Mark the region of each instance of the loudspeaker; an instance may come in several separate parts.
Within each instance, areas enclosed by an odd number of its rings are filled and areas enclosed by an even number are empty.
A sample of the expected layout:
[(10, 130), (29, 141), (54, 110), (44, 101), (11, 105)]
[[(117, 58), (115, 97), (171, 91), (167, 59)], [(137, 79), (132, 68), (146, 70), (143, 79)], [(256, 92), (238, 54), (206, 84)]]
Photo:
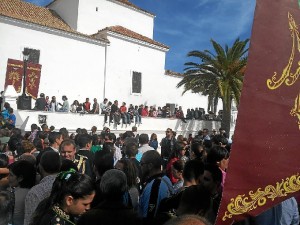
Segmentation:
[(171, 108), (170, 109), (170, 114), (172, 117), (175, 113), (175, 104), (169, 103), (167, 103), (166, 106), (167, 107)]
[(24, 95), (18, 97), (17, 105), (18, 109), (25, 110), (31, 110), (31, 100), (32, 100), (31, 96), (22, 96)]

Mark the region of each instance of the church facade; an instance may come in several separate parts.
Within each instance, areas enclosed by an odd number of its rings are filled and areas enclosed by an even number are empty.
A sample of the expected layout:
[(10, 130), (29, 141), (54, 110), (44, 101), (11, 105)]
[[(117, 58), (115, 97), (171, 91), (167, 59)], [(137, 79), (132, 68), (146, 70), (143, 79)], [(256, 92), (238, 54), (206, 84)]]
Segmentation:
[(55, 0), (46, 7), (41, 7), (19, 0), (0, 0), (0, 87), (4, 88), (7, 58), (22, 60), (22, 51), (27, 48), (33, 51), (35, 62), (42, 65), (42, 69), (39, 90), (49, 96), (56, 96), (59, 101), (62, 95), (66, 95), (69, 99), (70, 105), (75, 99), (82, 103), (87, 96), (91, 99), (97, 98), (99, 102), (105, 97), (112, 101), (117, 99), (121, 102), (137, 105), (141, 104), (163, 106), (169, 103), (184, 107), (183, 109), (199, 107), (206, 108), (207, 102), (206, 98), (197, 94), (188, 93), (182, 96), (182, 89), (177, 89), (175, 85), (182, 79), (180, 75), (165, 70), (165, 61), (169, 46), (153, 39), (154, 23), (155, 16), (151, 13), (144, 10), (126, 0)]

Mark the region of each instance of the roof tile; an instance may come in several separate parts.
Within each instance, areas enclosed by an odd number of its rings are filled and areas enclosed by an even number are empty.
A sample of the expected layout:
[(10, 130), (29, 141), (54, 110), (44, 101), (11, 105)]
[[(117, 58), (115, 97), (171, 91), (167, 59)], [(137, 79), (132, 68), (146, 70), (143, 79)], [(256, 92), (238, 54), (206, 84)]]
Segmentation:
[[(59, 16), (55, 11), (29, 3), (19, 0), (0, 0), (0, 15), (28, 22), (47, 27), (64, 31), (86, 37), (95, 39), (95, 37), (78, 32), (74, 30), (66, 23)], [(102, 39), (103, 42), (108, 40)]]
[(155, 41), (152, 39), (137, 33), (126, 28), (121, 26), (110, 26), (112, 27), (107, 27), (99, 31), (95, 34), (92, 36), (96, 36), (96, 35), (105, 31), (110, 31), (116, 33), (132, 38), (149, 43), (157, 46), (169, 49), (169, 47), (159, 42)]

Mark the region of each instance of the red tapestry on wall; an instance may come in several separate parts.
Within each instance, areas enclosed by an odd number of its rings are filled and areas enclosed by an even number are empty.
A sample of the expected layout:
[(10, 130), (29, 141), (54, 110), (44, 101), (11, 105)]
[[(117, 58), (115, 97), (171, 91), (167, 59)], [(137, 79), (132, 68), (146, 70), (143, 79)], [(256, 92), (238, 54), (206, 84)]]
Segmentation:
[(36, 99), (38, 95), (39, 89), (40, 80), (41, 72), (41, 67), (43, 67), (39, 64), (28, 63), (27, 65), (26, 74), (26, 94), (27, 94), (33, 98)]
[(8, 59), (7, 66), (5, 83), (4, 87), (5, 89), (8, 85), (12, 85), (15, 89), (17, 93), (19, 93), (21, 92), (23, 73), (23, 61), (16, 60), (12, 59)]
[(299, 194), (300, 186), (300, 156), (299, 152), (300, 136), (300, 85), (299, 81), (300, 67), (300, 27), (300, 11), (298, 0), (257, 0), (247, 67), (243, 87), (233, 144), (220, 207), (216, 223), (218, 225), (226, 225), (243, 219), (248, 216), (255, 216), (283, 201), (288, 198)]

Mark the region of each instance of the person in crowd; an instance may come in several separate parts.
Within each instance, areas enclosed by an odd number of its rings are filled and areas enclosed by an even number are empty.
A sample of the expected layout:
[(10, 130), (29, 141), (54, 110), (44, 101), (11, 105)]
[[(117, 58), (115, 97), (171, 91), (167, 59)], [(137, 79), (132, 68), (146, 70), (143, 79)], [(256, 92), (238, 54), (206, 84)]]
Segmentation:
[(161, 157), (157, 151), (148, 151), (143, 154), (141, 161), (142, 178), (145, 182), (144, 188), (140, 197), (139, 208), (139, 216), (143, 218), (149, 222), (155, 217), (159, 207), (161, 200), (168, 197), (173, 194), (172, 184), (167, 176), (162, 174), (162, 166)]
[(28, 138), (29, 141), (33, 142), (33, 141), (37, 136), (39, 129), (38, 131), (38, 127), (37, 124), (32, 124), (31, 127), (31, 133), (29, 137)]
[(90, 108), (91, 104), (89, 101), (89, 98), (86, 98), (86, 100), (83, 104), (83, 108), (84, 112), (90, 113), (88, 112), (90, 112)]
[(177, 217), (170, 220), (166, 223), (164, 224), (167, 225), (210, 225), (210, 223), (202, 217), (194, 215), (185, 215), (183, 216)]
[(77, 111), (77, 107), (78, 109), (79, 104), (78, 100), (74, 100), (73, 104), (71, 104), (71, 109), (69, 110), (73, 113), (76, 113)]
[(69, 139), (62, 142), (59, 148), (60, 150), (60, 154), (62, 158), (70, 160), (75, 163), (76, 166), (79, 173), (86, 174), (90, 176), (92, 176), (92, 168), (89, 163), (87, 157), (79, 154), (76, 154), (76, 146), (74, 142), (74, 141)]
[(175, 179), (177, 179), (177, 182), (173, 185), (174, 193), (177, 193), (182, 190), (184, 182), (183, 174), (184, 164), (185, 166), (185, 161), (181, 160), (176, 160), (172, 165), (172, 174)]
[(183, 192), (179, 206), (177, 211), (177, 215), (181, 216), (184, 215), (196, 215), (204, 217), (209, 220), (208, 217), (209, 211), (211, 208), (211, 203), (210, 192), (204, 187), (200, 185), (195, 185), (188, 188)]
[(46, 109), (44, 110), (49, 111), (50, 109), (50, 101), (49, 96), (46, 96), (45, 100), (46, 102)]
[(4, 120), (5, 120), (6, 122), (9, 117), (9, 109), (11, 108), (9, 103), (7, 102), (5, 102), (4, 105), (4, 109), (2, 111), (2, 115)]
[(63, 104), (59, 103), (59, 105), (62, 107), (58, 110), (61, 112), (69, 112), (69, 105), (68, 98), (64, 95), (63, 97), (62, 95)]
[(156, 107), (153, 107), (153, 110), (152, 115), (154, 118), (158, 117), (158, 110), (157, 112)]
[(150, 116), (149, 115), (148, 106), (143, 106), (142, 104), (141, 116), (146, 117)]
[(44, 151), (41, 152), (37, 155), (36, 160), (38, 166), (41, 157), (45, 152), (49, 151), (53, 151), (59, 153), (59, 147), (63, 140), (63, 137), (61, 133), (59, 132), (50, 132), (48, 137), (49, 143), (50, 146), (45, 148)]
[(139, 111), (139, 107), (136, 105), (134, 108), (133, 112), (135, 120), (135, 125), (140, 125), (141, 123), (141, 114), (140, 116), (138, 109)]
[(64, 127), (62, 128), (60, 128), (59, 131), (62, 135), (64, 141), (65, 140), (69, 139), (69, 131)]
[(130, 123), (133, 123), (134, 121), (134, 108), (133, 104), (130, 104), (128, 108), (128, 114), (130, 119)]
[(43, 93), (41, 93), (40, 96), (41, 97), (36, 99), (36, 100), (34, 109), (37, 110), (41, 111), (45, 111), (46, 109), (47, 101), (46, 103), (45, 94)]
[(203, 140), (210, 140), (209, 130), (206, 128), (204, 128), (203, 131)]
[(46, 198), (50, 196), (51, 189), (57, 174), (59, 173), (61, 165), (61, 162), (60, 157), (58, 153), (49, 151), (44, 154), (43, 155), (39, 164), (39, 171), (41, 175), (41, 179), (40, 183), (32, 187), (28, 193), (27, 194), (25, 200), (25, 210), (24, 225), (29, 225), (31, 221), (31, 218), (35, 210), (40, 202)]
[(112, 123), (113, 121), (112, 122), (113, 118), (111, 116), (111, 112), (112, 102), (109, 101), (107, 104), (107, 105), (105, 109), (104, 122), (104, 124), (107, 123), (107, 119), (109, 119), (109, 123)]
[(89, 164), (91, 169), (92, 167), (93, 169), (93, 163), (95, 158), (94, 154), (90, 151), (92, 146), (92, 137), (90, 135), (86, 134), (82, 134), (78, 136), (77, 143), (80, 149), (79, 150), (76, 154), (79, 155), (87, 157), (87, 161)]
[(94, 170), (95, 175), (96, 179), (95, 183), (96, 185), (96, 193), (94, 199), (92, 203), (92, 207), (94, 208), (96, 206), (104, 200), (104, 197), (100, 188), (100, 184), (103, 174), (107, 171), (114, 168), (114, 163), (113, 154), (108, 149), (104, 149), (101, 151), (99, 151), (95, 153)]
[(71, 225), (75, 224), (76, 218), (86, 212), (90, 209), (90, 205), (95, 195), (94, 184), (91, 178), (87, 175), (78, 173), (74, 170), (64, 171), (58, 174), (53, 184), (50, 196), (41, 202), (38, 206), (36, 210), (33, 215), (31, 224), (39, 225), (52, 224), (60, 224)]
[(138, 218), (136, 213), (130, 208), (124, 205), (123, 198), (127, 190), (127, 182), (125, 173), (119, 170), (112, 169), (105, 172), (102, 177), (101, 181), (100, 186), (101, 191), (104, 197), (104, 201), (99, 204), (99, 205), (83, 215), (78, 221), (78, 225), (97, 225), (99, 224), (104, 225), (108, 225), (112, 224), (117, 225), (136, 225), (140, 224), (140, 220)]
[(171, 128), (167, 128), (166, 132), (166, 136), (162, 139), (160, 144), (161, 148), (161, 155), (164, 163), (163, 165), (165, 169), (167, 164), (167, 163), (169, 160), (170, 155), (174, 148), (176, 141), (175, 137), (173, 137), (173, 133)]
[(173, 185), (174, 184), (179, 181), (178, 180), (178, 179), (173, 176), (172, 170), (172, 166), (175, 161), (180, 160), (184, 161), (184, 162), (188, 161), (186, 159), (185, 152), (186, 154), (186, 149), (183, 144), (179, 142), (180, 143), (176, 143), (175, 147), (171, 154), (169, 158), (169, 161), (166, 167), (166, 173), (168, 177), (169, 177)]
[(127, 189), (129, 194), (130, 200), (130, 204), (135, 211), (137, 211), (138, 207), (139, 197), (139, 191), (138, 186), (140, 181), (138, 177), (138, 171), (135, 165), (132, 160), (128, 159), (121, 159), (116, 163), (115, 168), (124, 172), (127, 178)]
[(15, 116), (13, 108), (9, 108), (9, 114), (7, 126), (14, 127), (15, 127), (16, 121), (16, 116)]
[(8, 176), (9, 174), (9, 169), (7, 168), (9, 164), (9, 157), (7, 153), (3, 153), (1, 154), (0, 155), (0, 191), (2, 190), (6, 190), (9, 186)]
[(222, 180), (222, 173), (218, 166), (213, 164), (205, 164), (204, 169), (204, 173), (200, 181), (200, 185), (210, 192), (210, 197), (212, 205), (211, 204), (211, 209), (206, 213), (205, 217), (213, 224), (214, 224), (218, 211), (222, 195), (222, 191), (223, 191), (221, 184)]
[(0, 190), (0, 225), (6, 225), (10, 224), (10, 213), (12, 206), (11, 198), (10, 197), (10, 193), (7, 191), (2, 190), (1, 192)]
[(138, 172), (138, 176), (141, 181), (142, 177), (142, 173), (140, 163), (136, 158), (136, 156), (138, 152), (138, 145), (135, 141), (135, 138), (131, 138), (131, 141), (128, 141), (128, 143), (126, 139), (124, 143), (125, 153), (125, 157), (132, 161), (136, 168), (137, 168)]
[(29, 190), (35, 185), (36, 179), (36, 172), (35, 168), (33, 164), (29, 162), (24, 160), (20, 160), (13, 163), (9, 165), (9, 174), (8, 178), (10, 187), (12, 194), (11, 192), (12, 197), (14, 200), (13, 205), (14, 203), (13, 219), (12, 224), (17, 225), (23, 225), (24, 221), (25, 207), (25, 198)]
[(153, 133), (152, 133), (150, 138), (149, 145), (151, 147), (155, 149), (153, 150), (157, 150), (158, 148), (157, 134)]
[(211, 148), (207, 155), (207, 163), (217, 165), (222, 173), (222, 187), (224, 187), (224, 185), (226, 177), (226, 171), (228, 166), (229, 160), (229, 153), (226, 148), (219, 146), (215, 146)]
[(120, 111), (123, 124), (129, 124), (131, 123), (130, 116), (127, 111), (126, 103), (124, 102), (123, 101), (121, 108), (120, 106)]
[(183, 181), (183, 186), (180, 190), (180, 191), (168, 198), (163, 199), (160, 206), (159, 211), (161, 213), (169, 212), (173, 212), (175, 215), (178, 208), (182, 195), (186, 188), (187, 188), (193, 185), (199, 185), (201, 180), (203, 179), (204, 170), (204, 166), (203, 162), (194, 160), (191, 160), (186, 163), (185, 164), (182, 175), (183, 177), (184, 183)]
[(140, 147), (138, 149), (139, 154), (138, 155), (137, 159), (139, 162), (141, 158), (144, 153), (150, 150), (154, 150), (155, 149), (150, 146), (149, 145), (149, 138), (148, 134), (147, 134), (143, 133), (145, 134), (140, 134), (139, 137), (139, 143)]
[(105, 97), (102, 103), (100, 103), (101, 114), (103, 114), (101, 115), (106, 114), (106, 108), (108, 103), (108, 99), (106, 98)]
[(298, 205), (296, 199), (293, 197), (285, 200), (275, 206), (274, 206), (266, 211), (253, 218), (253, 221), (255, 225), (263, 224), (264, 225), (294, 225), (299, 225), (299, 214)]
[(179, 106), (179, 107), (175, 113), (176, 118), (181, 119), (185, 124), (186, 122), (183, 111), (181, 106)]
[(51, 101), (49, 107), (50, 110), (48, 111), (54, 112), (58, 111), (58, 104), (56, 100), (56, 97), (54, 96), (52, 96)]
[(148, 117), (149, 116), (150, 117), (154, 117), (153, 114), (153, 106), (150, 106), (149, 113)]
[(191, 144), (190, 159), (193, 160), (195, 159), (196, 160), (204, 161), (206, 157), (206, 152), (204, 148), (204, 147), (201, 142), (195, 141), (194, 140)]
[(92, 106), (92, 111), (91, 109), (90, 113), (95, 114), (99, 114), (99, 108), (100, 110), (99, 104), (100, 103), (98, 103), (96, 98), (94, 98), (93, 102), (94, 100), (94, 102)]
[(157, 109), (157, 117), (160, 117), (161, 119), (162, 115), (162, 108), (159, 106)]
[(112, 118), (114, 122), (119, 125), (120, 123), (121, 115), (120, 110), (118, 106), (118, 102), (119, 101), (115, 100), (113, 105), (111, 106), (111, 110), (110, 114), (111, 116), (111, 120)]

